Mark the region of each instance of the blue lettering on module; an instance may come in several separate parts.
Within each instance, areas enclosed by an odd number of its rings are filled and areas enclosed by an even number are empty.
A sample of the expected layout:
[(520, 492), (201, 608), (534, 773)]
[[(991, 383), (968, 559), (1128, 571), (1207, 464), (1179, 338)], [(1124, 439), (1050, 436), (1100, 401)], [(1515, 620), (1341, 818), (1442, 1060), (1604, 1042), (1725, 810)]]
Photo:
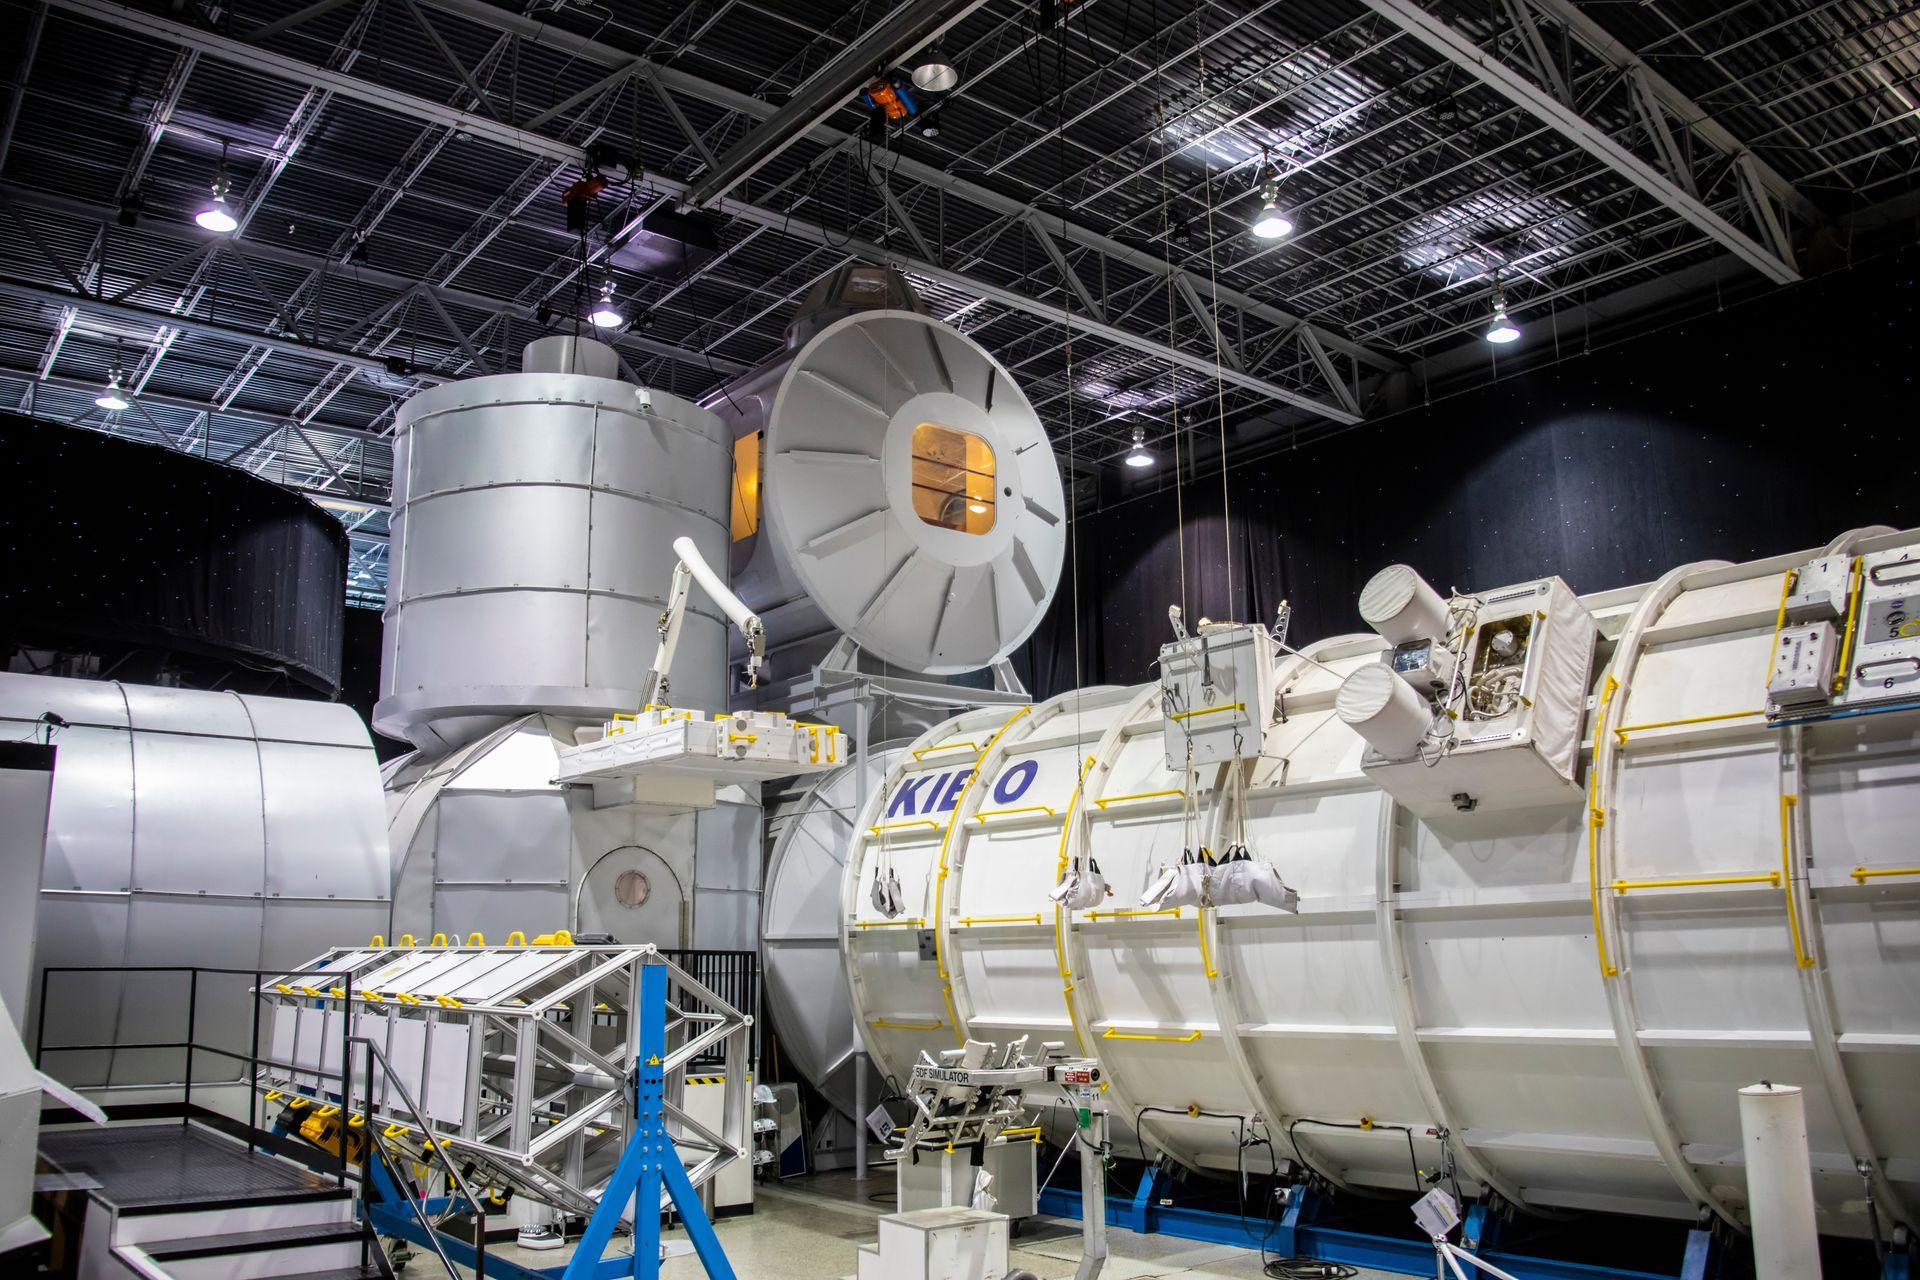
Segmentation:
[(915, 811), (919, 787), (929, 779), (923, 777), (903, 782), (890, 803), (886, 812), (886, 818), (891, 819), (902, 814), (912, 815)]
[(993, 788), (993, 798), (997, 804), (1005, 805), (1020, 798), (1031, 786), (1037, 775), (1039, 767), (1037, 760), (1027, 759), (1013, 766), (1001, 775)]
[[(956, 806), (960, 796), (973, 776), (973, 770), (957, 771), (952, 775), (938, 803), (938, 812), (951, 812)], [(931, 795), (928, 800), (931, 804)]]

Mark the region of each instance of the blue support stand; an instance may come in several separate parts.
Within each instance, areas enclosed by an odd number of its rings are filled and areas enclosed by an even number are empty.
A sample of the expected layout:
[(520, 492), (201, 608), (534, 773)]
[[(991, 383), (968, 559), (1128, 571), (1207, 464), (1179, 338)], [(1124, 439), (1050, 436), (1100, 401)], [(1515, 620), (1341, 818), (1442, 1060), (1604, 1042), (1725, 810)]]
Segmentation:
[[(667, 1131), (663, 1109), (667, 970), (656, 964), (641, 969), (639, 1063), (634, 1079), (633, 1132), (573, 1254), (564, 1266), (536, 1270), (489, 1256), (485, 1262), (488, 1280), (625, 1280), (658, 1280), (660, 1270), (661, 1198), (663, 1187), (678, 1211), (710, 1280), (737, 1280)], [(368, 1215), (377, 1231), (431, 1246), (400, 1188), (379, 1159), (369, 1166), (381, 1202), (368, 1205)], [(605, 1256), (625, 1205), (633, 1206), (633, 1254)], [(479, 1256), (471, 1243), (437, 1232), (438, 1243), (455, 1262), (473, 1268)], [(446, 1211), (448, 1199), (428, 1200), (421, 1208), (430, 1217)]]
[[(668, 1133), (663, 1112), (667, 970), (656, 964), (641, 969), (639, 1066), (635, 1076), (634, 1131), (560, 1280), (604, 1280), (608, 1277), (631, 1274), (638, 1280), (659, 1280), (660, 1200), (663, 1185), (680, 1214), (697, 1254), (711, 1280), (736, 1279)], [(603, 1271), (602, 1257), (629, 1197), (633, 1205), (634, 1239), (631, 1270)]]

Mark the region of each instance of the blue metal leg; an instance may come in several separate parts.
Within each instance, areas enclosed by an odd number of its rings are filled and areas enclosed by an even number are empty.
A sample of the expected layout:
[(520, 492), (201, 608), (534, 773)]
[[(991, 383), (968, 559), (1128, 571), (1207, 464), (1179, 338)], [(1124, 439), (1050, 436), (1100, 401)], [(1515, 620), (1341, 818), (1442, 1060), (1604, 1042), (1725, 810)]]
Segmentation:
[[(680, 1213), (700, 1259), (712, 1280), (736, 1280), (668, 1134), (663, 1111), (664, 1083), (666, 970), (653, 964), (641, 970), (639, 1064), (636, 1074), (633, 1133), (563, 1274), (561, 1280), (603, 1280), (617, 1274), (630, 1274), (641, 1280), (658, 1280), (661, 1196), (663, 1184)], [(634, 1225), (631, 1270), (624, 1263), (611, 1267), (602, 1257), (630, 1195)]]
[(1689, 1234), (1679, 1280), (1710, 1280), (1717, 1268), (1719, 1249), (1713, 1233), (1709, 1229), (1695, 1228)]

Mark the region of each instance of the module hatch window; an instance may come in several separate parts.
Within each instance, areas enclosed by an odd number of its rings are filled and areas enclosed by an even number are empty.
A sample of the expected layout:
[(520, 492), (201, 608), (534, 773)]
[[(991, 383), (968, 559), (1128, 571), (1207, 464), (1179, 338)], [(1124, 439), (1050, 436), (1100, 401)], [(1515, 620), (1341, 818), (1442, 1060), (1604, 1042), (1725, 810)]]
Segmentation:
[(912, 488), (914, 511), (924, 523), (971, 535), (984, 535), (993, 529), (996, 517), (995, 456), (987, 441), (974, 433), (925, 421), (914, 428), (912, 440)]

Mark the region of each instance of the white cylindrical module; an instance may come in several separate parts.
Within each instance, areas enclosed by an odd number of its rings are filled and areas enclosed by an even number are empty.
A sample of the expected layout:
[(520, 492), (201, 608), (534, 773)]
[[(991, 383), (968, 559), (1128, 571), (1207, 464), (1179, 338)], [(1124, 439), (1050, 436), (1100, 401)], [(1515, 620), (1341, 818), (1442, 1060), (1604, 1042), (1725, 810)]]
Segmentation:
[[(1243, 1126), (1338, 1184), (1413, 1192), (1404, 1125), (1423, 1168), (1437, 1166), (1443, 1130), (1467, 1195), (1494, 1194), (1521, 1209), (1608, 1209), (1692, 1220), (1703, 1203), (1732, 1223), (1747, 1195), (1740, 1169), (1718, 1156), (1741, 1142), (1734, 1091), (1758, 1076), (1807, 1080), (1806, 1123), (1814, 1149), (1867, 1162), (1884, 1218), (1906, 1224), (1920, 1196), (1920, 1139), (1899, 1054), (1920, 1041), (1920, 953), (1902, 943), (1920, 917), (1906, 813), (1920, 811), (1920, 713), (1908, 709), (1808, 725), (1792, 778), (1781, 771), (1781, 727), (1724, 712), (1759, 705), (1781, 575), (1811, 553), (1742, 565), (1688, 565), (1653, 587), (1610, 592), (1586, 605), (1613, 644), (1596, 667), (1583, 770), (1593, 787), (1548, 804), (1417, 818), (1362, 772), (1367, 740), (1348, 725), (1347, 677), (1394, 682), (1375, 634), (1342, 636), (1277, 659), (1278, 718), (1259, 757), (1186, 776), (1166, 766), (1159, 684), (1069, 693), (1029, 708), (980, 708), (930, 729), (896, 757), (853, 828), (836, 913), (794, 932), (839, 932), (855, 1017), (881, 1074), (904, 1077), (916, 1059), (970, 1039), (1060, 1041), (1102, 1060), (1118, 1146), (1228, 1176), (1263, 1159), (1243, 1144)], [(1220, 850), (1241, 839), (1301, 894), (1297, 915), (1256, 904), (1141, 912), (1140, 895), (1194, 843)], [(1810, 1179), (1823, 1231), (1866, 1236), (1860, 1179), (1846, 1160), (1821, 1163)], [(1049, 896), (1073, 856), (1095, 856), (1114, 896), (1093, 910), (1060, 909)], [(1497, 793), (1517, 758), (1485, 742), (1449, 763)], [(1813, 868), (1791, 899), (1752, 868), (1781, 865), (1784, 811), (1790, 854)], [(885, 866), (899, 879), (905, 907), (891, 918), (872, 905), (872, 879)], [(1826, 1000), (1806, 995), (1795, 938), (1829, 987)], [(1863, 552), (1920, 543), (1910, 532), (1875, 537)]]
[[(486, 376), (442, 385), (409, 399), (397, 416), (390, 576), (377, 729), (436, 754), (457, 747), (530, 710), (592, 719), (637, 706), (642, 678), (657, 645), (657, 623), (672, 576), (675, 537), (691, 537), (712, 564), (726, 563), (729, 456), (725, 428), (714, 415), (689, 402), (619, 380), (616, 353), (591, 339), (549, 338), (528, 345), (523, 373)], [(696, 599), (689, 607), (672, 689), (676, 703), (709, 709), (726, 705), (724, 622), (712, 604)]]
[(1383, 756), (1396, 761), (1413, 756), (1430, 725), (1434, 714), (1424, 699), (1383, 661), (1356, 668), (1343, 682), (1334, 702), (1339, 719), (1359, 734)]
[[(344, 704), (17, 674), (0, 673), (0, 738), (26, 738), (44, 712), (60, 716), (38, 920), (34, 998), (39, 994), (39, 971), (49, 967), (200, 966), (244, 971), (201, 975), (195, 1022), (198, 1042), (236, 1050), (248, 1043), (251, 969), (285, 970), (334, 944), (362, 942), (387, 929), (390, 867), (375, 754), (365, 724)], [(188, 977), (181, 971), (54, 974), (44, 1012), (47, 1045), (176, 1042), (186, 1038)], [(45, 1069), (77, 1088), (178, 1083), (183, 1065), (179, 1050), (124, 1049), (45, 1054)], [(246, 1065), (209, 1053), (195, 1058), (196, 1081), (234, 1081)]]
[[(983, 347), (952, 327), (913, 310), (831, 308), (803, 317), (799, 346), (707, 402), (745, 442), (762, 433), (753, 493), (765, 514), (734, 587), (767, 621), (776, 680), (800, 675), (841, 634), (893, 668), (942, 676), (976, 670), (1006, 656), (1036, 628), (1055, 591), (1064, 554), (1066, 505), (1058, 467), (1044, 428), (1013, 376)], [(856, 270), (843, 292), (870, 281)]]
[(1359, 598), (1359, 611), (1363, 620), (1391, 644), (1429, 637), (1444, 638), (1449, 633), (1447, 604), (1416, 570), (1404, 564), (1395, 564), (1379, 571), (1364, 586)]
[(1802, 1090), (1798, 1087), (1764, 1082), (1739, 1089), (1739, 1111), (1746, 1168), (1748, 1217), (1753, 1241), (1756, 1280), (1816, 1280), (1821, 1274), (1811, 1163)]

